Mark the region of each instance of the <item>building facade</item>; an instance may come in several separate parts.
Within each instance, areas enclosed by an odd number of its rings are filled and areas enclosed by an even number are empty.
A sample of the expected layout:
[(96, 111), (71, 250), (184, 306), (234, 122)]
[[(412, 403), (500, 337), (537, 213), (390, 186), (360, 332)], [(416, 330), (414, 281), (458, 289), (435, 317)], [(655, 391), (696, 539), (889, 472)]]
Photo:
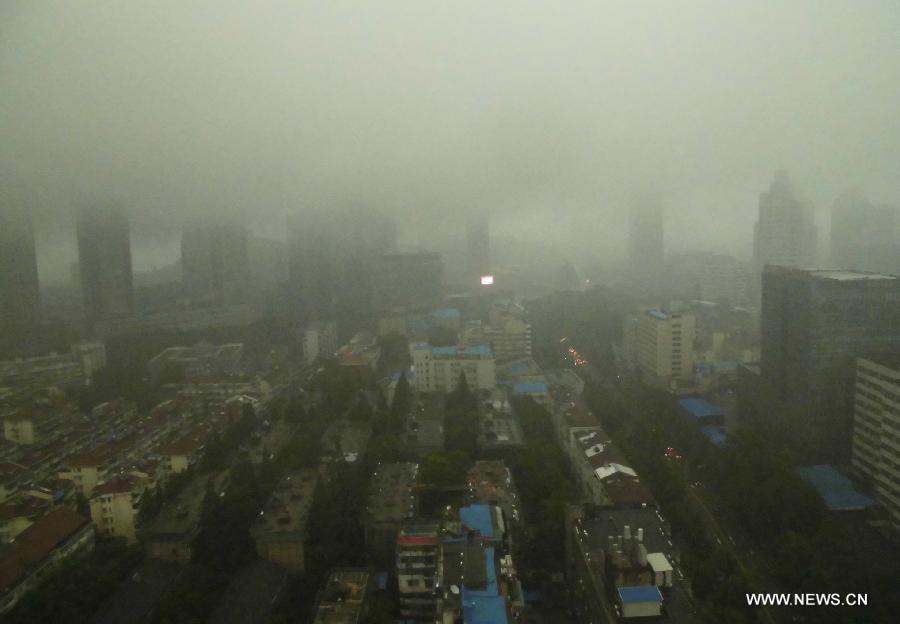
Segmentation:
[(777, 172), (768, 190), (760, 195), (757, 221), (754, 233), (754, 262), (757, 275), (761, 272), (766, 265), (774, 265), (792, 267), (810, 267), (815, 264), (816, 238), (816, 230), (812, 218), (811, 208), (795, 194), (786, 172)]
[(900, 220), (896, 206), (873, 203), (860, 192), (852, 191), (840, 195), (832, 207), (831, 220), (830, 260), (832, 266), (837, 268), (896, 273), (900, 271)]
[(0, 300), (0, 354), (18, 355), (28, 352), (27, 342), (36, 337), (40, 316), (40, 298), (34, 235), (31, 219), (20, 199), (4, 189), (0, 197), (0, 293), (4, 293)]
[(858, 356), (900, 353), (900, 279), (887, 275), (846, 271), (804, 270), (768, 266), (762, 278), (761, 341), (760, 372), (769, 406), (761, 412), (774, 418), (773, 424), (784, 428), (808, 459), (826, 463), (849, 461), (853, 404), (853, 360)]
[(236, 223), (221, 222), (186, 228), (182, 234), (181, 249), (183, 284), (186, 295), (193, 301), (204, 304), (221, 305), (244, 303), (249, 299), (250, 271), (248, 245), (248, 234), (246, 228)]
[(894, 531), (900, 531), (900, 359), (895, 358), (857, 358), (856, 363), (856, 372), (854, 388), (854, 404), (852, 466), (872, 483), (881, 503), (888, 513)]
[(415, 389), (420, 392), (448, 392), (453, 390), (459, 381), (460, 376), (464, 374), (470, 387), (479, 390), (492, 390), (496, 385), (494, 356), (488, 345), (478, 345), (466, 347), (457, 346), (437, 347), (426, 344), (411, 345), (411, 352), (415, 374), (414, 379)]
[(113, 206), (94, 206), (81, 208), (78, 212), (76, 220), (80, 274), (85, 315), (89, 328), (98, 321), (110, 318), (129, 316), (134, 312), (134, 301), (129, 222), (123, 210)]
[(695, 328), (695, 319), (693, 313), (673, 307), (673, 309), (649, 308), (642, 310), (638, 317), (636, 332), (636, 362), (647, 382), (667, 388), (673, 381), (690, 380), (693, 376)]

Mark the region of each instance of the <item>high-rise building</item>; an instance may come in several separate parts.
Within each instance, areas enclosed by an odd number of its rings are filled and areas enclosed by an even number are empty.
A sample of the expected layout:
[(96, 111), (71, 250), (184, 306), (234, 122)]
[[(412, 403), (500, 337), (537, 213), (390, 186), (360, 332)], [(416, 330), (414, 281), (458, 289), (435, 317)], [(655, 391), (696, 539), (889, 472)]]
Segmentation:
[(181, 242), (183, 285), (188, 296), (200, 302), (215, 305), (225, 305), (247, 302), (250, 282), (248, 247), (248, 234), (244, 227), (236, 223), (223, 222), (189, 227), (184, 230)]
[(122, 208), (107, 205), (80, 208), (77, 215), (77, 232), (79, 263), (85, 315), (89, 328), (101, 320), (130, 315), (134, 310), (134, 302), (129, 222)]
[(900, 531), (900, 474), (897, 469), (900, 464), (900, 357), (886, 358), (860, 358), (856, 360), (856, 375), (855, 379), (852, 466), (870, 480), (873, 485), (881, 503), (888, 512), (895, 531)]
[(8, 351), (17, 355), (24, 351), (20, 348), (36, 337), (40, 316), (40, 299), (34, 235), (31, 220), (26, 207), (9, 192), (0, 197), (0, 333), (4, 338), (0, 343), (0, 352)]
[(896, 206), (872, 204), (860, 191), (850, 191), (841, 195), (832, 206), (831, 221), (830, 257), (831, 265), (837, 268), (873, 271), (900, 272), (900, 242), (897, 237), (899, 221)]
[(786, 172), (780, 171), (775, 174), (769, 190), (760, 194), (758, 220), (755, 226), (754, 239), (754, 264), (758, 274), (767, 265), (810, 268), (815, 265), (816, 231), (812, 218), (811, 207), (799, 198), (795, 193)]
[(762, 275), (761, 344), (760, 376), (765, 392), (765, 408), (760, 411), (760, 417), (768, 416), (792, 438), (807, 460), (844, 463), (849, 460), (851, 439), (853, 358), (867, 355), (900, 353), (900, 278), (881, 274), (830, 270), (806, 270), (769, 266)]
[(374, 259), (381, 254), (391, 252), (397, 243), (394, 222), (383, 215), (345, 209), (331, 210), (315, 210), (289, 217), (288, 224), (289, 247), (288, 256), (290, 289), (295, 315), (306, 320), (337, 319), (341, 336), (352, 335), (371, 315), (371, 267)]
[(664, 266), (664, 241), (663, 214), (661, 202), (655, 197), (647, 196), (634, 200), (630, 216), (628, 238), (628, 271), (638, 289), (654, 291), (660, 286), (660, 279)]
[(636, 332), (636, 359), (638, 367), (650, 383), (666, 388), (673, 382), (690, 380), (693, 376), (695, 328), (695, 317), (690, 311), (682, 311), (677, 305), (669, 309), (651, 308), (643, 309), (638, 316)]
[(476, 288), (482, 283), (481, 277), (492, 276), (489, 219), (487, 211), (476, 211), (468, 216), (466, 231), (467, 255), (467, 287)]
[(378, 257), (373, 264), (372, 275), (372, 292), (374, 305), (377, 311), (386, 311), (399, 308), (416, 308), (431, 309), (439, 304), (444, 294), (443, 285), (444, 268), (440, 253), (405, 253), (385, 254)]

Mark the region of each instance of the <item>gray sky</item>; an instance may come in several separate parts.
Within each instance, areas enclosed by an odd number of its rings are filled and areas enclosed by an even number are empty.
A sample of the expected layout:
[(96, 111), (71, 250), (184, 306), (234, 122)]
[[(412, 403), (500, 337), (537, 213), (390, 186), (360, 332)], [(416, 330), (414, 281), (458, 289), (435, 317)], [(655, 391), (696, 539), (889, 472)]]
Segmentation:
[(0, 4), (0, 171), (14, 183), (27, 185), (35, 197), (43, 276), (56, 273), (75, 257), (70, 215), (72, 198), (119, 198), (132, 210), (137, 268), (161, 263), (176, 251), (171, 238), (184, 214), (242, 213), (260, 230), (281, 237), (284, 213), (310, 205), (349, 204), (391, 211), (407, 219), (407, 240), (426, 244), (435, 231), (445, 231), (464, 207), (488, 208), (495, 214), (494, 231), (592, 246), (599, 255), (618, 253), (623, 246), (625, 204), (634, 190), (651, 188), (665, 197), (668, 247), (722, 250), (749, 255), (757, 198), (777, 168), (788, 168), (798, 188), (818, 206), (820, 230), (827, 232), (827, 208), (840, 189), (856, 184), (877, 201), (900, 202), (900, 3), (889, 1), (562, 2), (300, 1), (123, 2), (2, 0)]

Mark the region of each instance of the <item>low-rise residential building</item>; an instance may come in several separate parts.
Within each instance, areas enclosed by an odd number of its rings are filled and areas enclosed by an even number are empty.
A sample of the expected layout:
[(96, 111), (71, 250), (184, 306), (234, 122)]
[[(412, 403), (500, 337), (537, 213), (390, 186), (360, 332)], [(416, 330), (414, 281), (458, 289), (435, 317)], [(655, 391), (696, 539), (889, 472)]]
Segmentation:
[(420, 392), (450, 392), (455, 388), (461, 375), (465, 375), (470, 388), (481, 391), (490, 391), (496, 387), (495, 364), (493, 353), (488, 345), (456, 346), (437, 347), (422, 343), (410, 346), (415, 374), (414, 382), (416, 390)]
[(612, 444), (606, 433), (598, 426), (590, 427), (569, 427), (568, 432), (569, 438), (567, 448), (573, 473), (576, 481), (588, 501), (595, 505), (606, 508), (616, 508), (655, 507), (655, 502), (649, 490), (644, 486), (636, 472), (628, 465), (624, 457)]
[[(175, 496), (165, 503), (157, 516), (142, 532), (141, 538), (146, 547), (148, 556), (165, 561), (188, 563), (192, 560), (194, 542), (200, 531), (199, 524), (203, 502), (207, 489), (207, 478), (196, 478)], [(216, 495), (223, 494), (227, 483), (227, 471), (212, 477), (212, 490)]]
[(383, 565), (389, 564), (394, 558), (394, 549), (401, 524), (406, 520), (415, 517), (417, 504), (415, 487), (419, 466), (414, 463), (390, 463), (379, 465), (373, 475), (364, 517), (366, 548), (373, 560)]
[(69, 353), (59, 354), (55, 353), (43, 356), (10, 360), (0, 362), (0, 386), (39, 387), (58, 385), (84, 386), (90, 383), (96, 371), (106, 366), (106, 353), (103, 343), (86, 342), (74, 344)]
[(126, 543), (131, 544), (137, 542), (136, 529), (136, 519), (140, 504), (141, 498), (146, 486), (137, 478), (116, 477), (96, 486), (90, 499), (91, 519), (98, 533), (105, 536), (125, 538)]
[(14, 501), (9, 501), (0, 505), (0, 544), (6, 544), (15, 540), (17, 536), (53, 509), (53, 501), (43, 497), (23, 494)]
[(5, 613), (12, 609), (25, 594), (46, 579), (50, 570), (66, 559), (93, 550), (94, 532), (88, 520), (67, 508), (57, 508), (48, 513), (22, 532), (11, 547), (0, 554), (0, 613)]
[(471, 504), (485, 504), (499, 508), (503, 512), (504, 523), (507, 527), (520, 521), (520, 506), (518, 493), (514, 483), (511, 471), (502, 460), (482, 460), (474, 462), (467, 475), (468, 489), (468, 498)]
[(191, 347), (177, 346), (166, 348), (148, 362), (147, 368), (152, 380), (159, 380), (166, 371), (173, 370), (188, 378), (211, 375), (233, 375), (242, 373), (242, 362), (244, 349), (242, 343), (233, 343), (217, 345), (201, 342)]
[(6, 461), (8, 462), (0, 462), (0, 503), (4, 503), (15, 495), (20, 486), (20, 482), (28, 476), (28, 469), (20, 464)]
[(307, 522), (317, 483), (316, 473), (310, 470), (293, 473), (286, 476), (279, 482), (251, 529), (251, 533), (256, 543), (256, 550), (259, 557), (279, 565), (293, 573), (301, 573), (305, 571), (305, 549), (308, 536)]
[(479, 321), (472, 325), (468, 326), (462, 335), (461, 340), (464, 344), (488, 344), (491, 348), (498, 363), (531, 357), (532, 348), (532, 334), (531, 325), (518, 318), (505, 317), (492, 324), (483, 324)]
[(157, 452), (162, 458), (162, 466), (164, 473), (168, 476), (182, 472), (198, 461), (202, 453), (205, 444), (212, 431), (208, 425), (198, 425), (177, 439), (160, 447)]
[(371, 590), (372, 579), (368, 570), (362, 569), (342, 568), (334, 571), (330, 574), (326, 583), (319, 595), (316, 612), (313, 624), (359, 624), (363, 622), (368, 611), (368, 601)]
[(436, 589), (440, 581), (440, 558), (441, 554), (439, 540), (440, 526), (438, 522), (419, 520), (408, 520), (403, 522), (397, 537), (396, 550), (396, 564), (401, 616), (406, 620), (429, 622), (436, 622), (438, 601)]
[(900, 358), (857, 358), (854, 392), (854, 407), (852, 465), (854, 469), (871, 483), (879, 501), (885, 508), (895, 531), (900, 531)]
[(326, 430), (322, 438), (322, 456), (324, 462), (337, 462), (356, 463), (364, 457), (372, 431), (371, 425), (365, 422), (352, 421), (348, 419), (342, 419), (333, 422)]
[(106, 479), (112, 466), (119, 457), (122, 449), (116, 445), (102, 445), (91, 450), (73, 455), (65, 460), (65, 468), (58, 473), (59, 478), (72, 481), (77, 492), (87, 498), (91, 497), (94, 489), (98, 484)]

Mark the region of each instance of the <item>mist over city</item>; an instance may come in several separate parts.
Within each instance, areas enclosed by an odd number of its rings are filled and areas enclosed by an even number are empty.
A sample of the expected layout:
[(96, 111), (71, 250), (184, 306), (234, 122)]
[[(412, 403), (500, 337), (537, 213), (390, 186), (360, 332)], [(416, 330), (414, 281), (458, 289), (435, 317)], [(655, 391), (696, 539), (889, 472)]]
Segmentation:
[(14, 622), (182, 622), (527, 624), (642, 622), (894, 622), (900, 605), (900, 402), (900, 6), (889, 1), (493, 2), (218, 1), (133, 3), (0, 1), (0, 620)]

